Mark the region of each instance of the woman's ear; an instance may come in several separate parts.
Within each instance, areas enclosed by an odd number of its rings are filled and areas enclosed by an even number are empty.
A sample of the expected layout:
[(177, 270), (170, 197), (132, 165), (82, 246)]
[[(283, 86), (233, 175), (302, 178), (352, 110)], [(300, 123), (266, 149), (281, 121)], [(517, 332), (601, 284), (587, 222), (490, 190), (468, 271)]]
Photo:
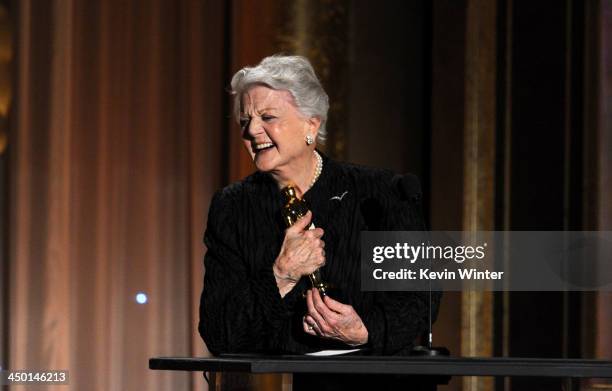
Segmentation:
[(316, 136), (318, 133), (319, 129), (321, 125), (321, 121), (320, 118), (316, 117), (311, 117), (307, 120), (308, 124), (309, 132), (314, 135)]

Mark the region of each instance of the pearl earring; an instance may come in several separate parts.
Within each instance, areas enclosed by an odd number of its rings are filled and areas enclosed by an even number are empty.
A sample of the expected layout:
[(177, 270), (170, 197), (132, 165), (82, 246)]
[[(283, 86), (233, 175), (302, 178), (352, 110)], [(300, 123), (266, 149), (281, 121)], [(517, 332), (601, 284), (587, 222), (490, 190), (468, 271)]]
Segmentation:
[(308, 145), (312, 145), (314, 142), (314, 140), (312, 136), (311, 135), (307, 135), (305, 139), (306, 140), (306, 144)]

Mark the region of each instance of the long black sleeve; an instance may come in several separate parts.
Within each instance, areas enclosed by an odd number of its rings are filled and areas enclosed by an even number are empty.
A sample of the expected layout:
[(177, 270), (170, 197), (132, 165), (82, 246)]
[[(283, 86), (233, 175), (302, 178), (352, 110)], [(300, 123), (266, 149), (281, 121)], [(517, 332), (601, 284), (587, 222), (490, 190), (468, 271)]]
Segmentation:
[(280, 296), (271, 267), (273, 260), (265, 263), (269, 264), (252, 273), (245, 261), (246, 257), (239, 252), (239, 230), (236, 224), (239, 220), (234, 214), (240, 212), (227, 194), (220, 192), (214, 196), (209, 212), (208, 224), (205, 236), (207, 251), (205, 258), (205, 280), (201, 299), (199, 331), (211, 352), (215, 354), (224, 352), (259, 351), (273, 351), (279, 349), (285, 336), (279, 332), (287, 327), (291, 314)]

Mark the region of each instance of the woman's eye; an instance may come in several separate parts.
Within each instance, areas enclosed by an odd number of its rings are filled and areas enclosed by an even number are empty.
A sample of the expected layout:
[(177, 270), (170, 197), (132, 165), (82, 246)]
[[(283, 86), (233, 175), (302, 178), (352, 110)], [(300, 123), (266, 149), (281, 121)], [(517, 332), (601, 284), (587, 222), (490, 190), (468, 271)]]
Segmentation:
[(276, 117), (269, 115), (262, 115), (261, 119), (267, 122), (275, 118), (276, 118)]

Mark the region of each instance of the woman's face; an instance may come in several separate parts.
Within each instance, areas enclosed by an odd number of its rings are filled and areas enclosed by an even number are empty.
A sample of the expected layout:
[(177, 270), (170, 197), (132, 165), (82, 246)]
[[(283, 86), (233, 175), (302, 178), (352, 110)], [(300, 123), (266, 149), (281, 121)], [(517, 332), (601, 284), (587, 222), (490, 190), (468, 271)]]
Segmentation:
[(308, 134), (315, 138), (319, 123), (317, 119), (305, 119), (294, 105), (292, 97), (288, 91), (274, 90), (264, 86), (253, 86), (244, 93), (241, 99), (241, 106), (240, 123), (244, 145), (251, 156), (258, 170), (265, 172), (277, 172), (292, 168), (298, 168), (307, 159), (311, 159), (313, 146), (306, 145), (305, 138)]

